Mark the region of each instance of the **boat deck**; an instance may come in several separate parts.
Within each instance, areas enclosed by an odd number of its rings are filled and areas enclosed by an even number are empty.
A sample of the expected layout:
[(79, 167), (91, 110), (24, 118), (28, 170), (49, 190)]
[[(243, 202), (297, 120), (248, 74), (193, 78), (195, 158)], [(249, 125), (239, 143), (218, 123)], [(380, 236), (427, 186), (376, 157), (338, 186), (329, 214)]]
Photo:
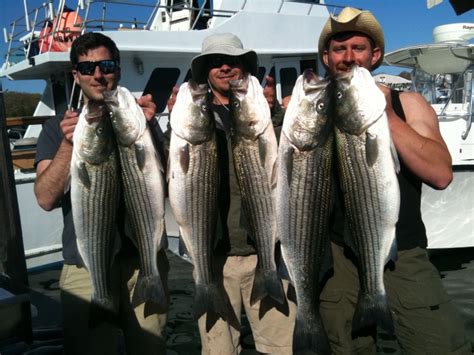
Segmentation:
[[(5, 355), (28, 354), (62, 354), (61, 337), (61, 313), (59, 301), (59, 279), (61, 264), (59, 263), (47, 269), (34, 271), (29, 273), (29, 278), (32, 302), (35, 308), (33, 315), (34, 343), (30, 345), (14, 340), (0, 343), (0, 354)], [(182, 354), (191, 355), (200, 353), (200, 339), (196, 322), (192, 318), (192, 310), (194, 287), (192, 279), (192, 265), (169, 251), (168, 255), (170, 262), (169, 286), (171, 291), (171, 304), (169, 318), (166, 330), (167, 336), (167, 355)], [(442, 275), (444, 284), (459, 309), (466, 324), (467, 333), (474, 350), (474, 280), (472, 276), (474, 272), (474, 248), (466, 248), (437, 251), (432, 252), (432, 259)], [(377, 354), (401, 354), (395, 338), (389, 334), (379, 333), (379, 340), (377, 346)], [(243, 355), (257, 354), (249, 326), (244, 316), (242, 336)], [(124, 350), (120, 355), (125, 354)]]

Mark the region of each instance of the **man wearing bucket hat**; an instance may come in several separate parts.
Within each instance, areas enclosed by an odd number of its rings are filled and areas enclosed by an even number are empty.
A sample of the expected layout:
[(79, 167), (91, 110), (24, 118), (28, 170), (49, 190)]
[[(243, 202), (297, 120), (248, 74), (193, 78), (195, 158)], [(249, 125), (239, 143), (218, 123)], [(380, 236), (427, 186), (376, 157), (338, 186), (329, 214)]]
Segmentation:
[[(247, 74), (256, 75), (258, 70), (257, 54), (253, 50), (245, 49), (240, 39), (231, 33), (222, 33), (208, 36), (202, 41), (202, 53), (193, 58), (191, 66), (193, 80), (200, 84), (208, 83), (212, 99), (211, 108), (216, 118), (216, 130), (218, 153), (224, 163), (219, 166), (221, 186), (218, 204), (220, 213), (217, 230), (218, 242), (214, 252), (216, 273), (221, 276), (224, 287), (236, 314), (240, 320), (242, 304), (251, 327), (256, 348), (260, 353), (283, 354), (291, 354), (292, 331), (296, 306), (289, 301), (289, 314), (285, 315), (275, 308), (268, 310), (260, 320), (259, 316), (260, 302), (252, 306), (250, 300), (257, 261), (256, 247), (246, 230), (241, 215), (241, 196), (233, 166), (230, 141), (231, 116), (229, 106), (229, 81), (243, 78)], [(198, 320), (203, 354), (237, 354), (241, 351), (240, 332), (221, 319), (206, 333), (206, 314)]]
[[(427, 239), (420, 211), (421, 185), (425, 183), (436, 189), (445, 189), (452, 180), (451, 157), (440, 133), (436, 114), (422, 96), (416, 93), (399, 93), (380, 86), (387, 100), (386, 111), (392, 138), (400, 159), (401, 169), (398, 177), (401, 194), (400, 214), (396, 229), (398, 256), (393, 268), (387, 268), (384, 277), (388, 300), (393, 315), (395, 335), (403, 353), (418, 354), (471, 354), (461, 319), (443, 287), (437, 270), (430, 262), (426, 251)], [(352, 333), (352, 319), (358, 299), (359, 285), (358, 271), (350, 250), (344, 244), (344, 213), (337, 207), (331, 238), (334, 266), (334, 272), (325, 285), (321, 294), (321, 314), (334, 353), (375, 353), (374, 340), (375, 329), (365, 329), (363, 333)], [(321, 60), (331, 76), (346, 72), (355, 64), (372, 71), (382, 64), (384, 52), (384, 36), (381, 26), (370, 12), (347, 7), (340, 12), (339, 16), (328, 19), (321, 33), (318, 46)]]

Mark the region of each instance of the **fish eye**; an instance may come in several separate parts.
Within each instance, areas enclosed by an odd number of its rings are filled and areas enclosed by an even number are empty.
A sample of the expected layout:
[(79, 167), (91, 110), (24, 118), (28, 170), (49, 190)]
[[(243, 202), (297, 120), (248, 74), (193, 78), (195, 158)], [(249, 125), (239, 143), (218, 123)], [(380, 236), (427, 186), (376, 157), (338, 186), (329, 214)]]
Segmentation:
[(104, 128), (100, 127), (99, 128), (98, 127), (96, 131), (98, 135), (101, 135), (103, 131), (103, 129)]
[(205, 104), (201, 106), (202, 110), (202, 111), (206, 112), (208, 109), (207, 104), (206, 106)]
[(343, 95), (342, 92), (341, 93), (340, 91), (336, 93), (336, 99), (340, 100), (341, 99)]
[(319, 112), (324, 110), (325, 106), (324, 102), (320, 102), (318, 103), (317, 104), (317, 111)]
[(240, 104), (236, 99), (233, 103), (233, 105), (236, 109), (237, 108), (241, 105)]

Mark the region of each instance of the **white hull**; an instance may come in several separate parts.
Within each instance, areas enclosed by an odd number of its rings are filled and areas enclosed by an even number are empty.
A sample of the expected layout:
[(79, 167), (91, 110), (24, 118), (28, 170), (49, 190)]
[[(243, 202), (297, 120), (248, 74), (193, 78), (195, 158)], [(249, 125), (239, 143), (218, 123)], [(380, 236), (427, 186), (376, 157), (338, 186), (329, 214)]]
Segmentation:
[(426, 185), (423, 186), (422, 201), (422, 216), (426, 227), (428, 239), (428, 247), (432, 249), (457, 248), (470, 247), (474, 246), (474, 171), (459, 171), (454, 173), (454, 179), (448, 188), (442, 191), (435, 190)]

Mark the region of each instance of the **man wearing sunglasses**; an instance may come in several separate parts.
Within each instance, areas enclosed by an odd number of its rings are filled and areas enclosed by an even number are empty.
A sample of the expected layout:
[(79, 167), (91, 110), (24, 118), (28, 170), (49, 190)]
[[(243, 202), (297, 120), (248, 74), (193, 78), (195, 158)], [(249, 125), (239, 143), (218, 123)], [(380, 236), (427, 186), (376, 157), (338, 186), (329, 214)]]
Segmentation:
[[(119, 312), (116, 324), (103, 323), (96, 327), (89, 327), (91, 284), (89, 275), (78, 252), (71, 211), (70, 192), (64, 192), (67, 182), (73, 147), (73, 135), (79, 116), (79, 112), (67, 110), (62, 120), (58, 116), (50, 120), (45, 124), (38, 140), (35, 164), (37, 173), (35, 192), (39, 205), (48, 212), (61, 205), (64, 219), (63, 242), (63, 250), (64, 264), (60, 280), (65, 354), (116, 354), (120, 332), (123, 332), (127, 354), (164, 354), (166, 351), (163, 331), (166, 324), (166, 312), (147, 304), (147, 317), (144, 316), (144, 303), (133, 308), (130, 295), (135, 285), (139, 267), (138, 252), (126, 234), (123, 224), (117, 226), (120, 236), (121, 247), (114, 259), (113, 272), (111, 273), (112, 285), (119, 301)], [(86, 33), (73, 42), (70, 55), (75, 83), (82, 89), (84, 103), (93, 101), (99, 104), (104, 103), (103, 91), (115, 89), (120, 81), (120, 54), (114, 42), (109, 38), (99, 33)], [(138, 101), (149, 121), (154, 118), (156, 107), (150, 95), (141, 97)], [(162, 251), (157, 258), (161, 276), (168, 273), (168, 262), (165, 255)], [(166, 289), (166, 275), (163, 279)], [(124, 217), (117, 220), (123, 221)]]
[[(201, 54), (193, 58), (191, 66), (193, 80), (200, 84), (208, 83), (212, 99), (211, 105), (216, 121), (216, 130), (218, 153), (220, 163), (220, 189), (218, 199), (218, 208), (217, 245), (214, 251), (216, 272), (222, 278), (222, 282), (237, 316), (240, 320), (243, 305), (252, 330), (256, 348), (260, 353), (281, 354), (291, 354), (292, 332), (294, 320), (295, 306), (292, 302), (288, 302), (289, 314), (285, 315), (275, 308), (268, 310), (260, 320), (260, 301), (252, 306), (250, 299), (257, 262), (256, 245), (247, 229), (241, 210), (241, 196), (234, 169), (230, 142), (231, 116), (229, 104), (229, 81), (243, 78), (246, 74), (256, 75), (258, 70), (257, 55), (253, 50), (244, 49), (239, 37), (229, 33), (211, 35), (203, 40)], [(206, 314), (198, 320), (202, 346), (202, 354), (237, 354), (241, 352), (240, 332), (221, 319), (206, 333)], [(267, 87), (264, 91), (270, 104), (276, 101), (274, 87)]]

